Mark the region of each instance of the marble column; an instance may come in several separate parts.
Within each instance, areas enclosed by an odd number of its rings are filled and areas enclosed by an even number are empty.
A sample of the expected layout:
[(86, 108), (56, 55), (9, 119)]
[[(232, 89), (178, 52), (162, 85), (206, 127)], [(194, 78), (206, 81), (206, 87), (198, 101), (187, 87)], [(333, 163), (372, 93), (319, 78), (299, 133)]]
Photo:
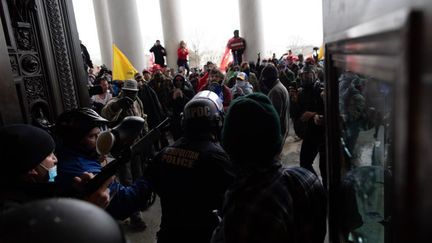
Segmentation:
[(108, 0), (107, 3), (112, 35), (112, 41), (127, 57), (135, 68), (140, 72), (145, 66), (145, 50), (140, 28), (139, 13), (136, 0)]
[(262, 20), (262, 9), (261, 4), (262, 0), (239, 0), (240, 24), (240, 36), (245, 38), (247, 46), (244, 55), (244, 61), (255, 61), (257, 57), (258, 52), (264, 53), (264, 36)]
[(106, 65), (110, 68), (112, 68), (112, 37), (110, 25), (110, 21), (108, 11), (107, 0), (93, 0), (94, 9), (96, 22), (99, 41), (102, 61), (102, 63)]
[(182, 34), (183, 34), (183, 29), (181, 15), (181, 8), (180, 1), (176, 0), (160, 0), (160, 7), (162, 24), (164, 40), (164, 46), (167, 52), (167, 64), (169, 67), (176, 68), (177, 66), (177, 50), (179, 46), (179, 42), (184, 38)]

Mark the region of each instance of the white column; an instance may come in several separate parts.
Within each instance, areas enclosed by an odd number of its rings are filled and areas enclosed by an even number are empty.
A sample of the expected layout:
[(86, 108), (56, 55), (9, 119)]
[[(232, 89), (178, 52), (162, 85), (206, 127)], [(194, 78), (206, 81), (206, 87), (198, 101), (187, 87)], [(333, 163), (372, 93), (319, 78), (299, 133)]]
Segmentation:
[(142, 38), (136, 0), (107, 0), (108, 11), (109, 15), (113, 43), (123, 52), (137, 70), (140, 71), (145, 67), (145, 57), (144, 59), (145, 51), (144, 44)]
[(112, 37), (109, 18), (107, 2), (106, 0), (93, 0), (94, 10), (95, 16), (98, 35), (99, 41), (102, 60), (102, 63), (106, 65), (110, 68), (112, 68)]
[(181, 15), (181, 5), (179, 4), (180, 0), (160, 0), (160, 7), (162, 24), (164, 40), (164, 46), (167, 52), (167, 65), (170, 67), (177, 68), (177, 51), (179, 44), (183, 37), (183, 29)]
[(262, 20), (262, 9), (261, 4), (262, 0), (239, 0), (240, 24), (240, 36), (244, 38), (246, 41), (247, 46), (245, 52), (245, 56), (244, 61), (255, 61), (257, 57), (258, 52), (264, 53), (264, 36)]

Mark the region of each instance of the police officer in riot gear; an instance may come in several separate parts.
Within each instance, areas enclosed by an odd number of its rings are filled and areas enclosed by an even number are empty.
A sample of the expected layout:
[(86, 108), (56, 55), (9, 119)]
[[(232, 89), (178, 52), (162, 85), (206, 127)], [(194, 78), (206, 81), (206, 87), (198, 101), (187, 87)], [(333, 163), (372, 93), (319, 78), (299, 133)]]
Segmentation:
[(211, 212), (221, 209), (225, 191), (232, 181), (228, 156), (216, 140), (216, 136), (222, 125), (222, 116), (223, 106), (218, 96), (210, 91), (201, 91), (192, 100), (187, 103), (184, 109), (182, 124), (185, 134), (173, 144), (165, 148), (157, 155), (147, 171), (145, 178), (149, 180), (151, 185), (160, 198), (162, 211), (160, 230), (157, 235), (158, 243), (173, 242), (209, 242), (213, 231), (218, 223), (217, 217)]

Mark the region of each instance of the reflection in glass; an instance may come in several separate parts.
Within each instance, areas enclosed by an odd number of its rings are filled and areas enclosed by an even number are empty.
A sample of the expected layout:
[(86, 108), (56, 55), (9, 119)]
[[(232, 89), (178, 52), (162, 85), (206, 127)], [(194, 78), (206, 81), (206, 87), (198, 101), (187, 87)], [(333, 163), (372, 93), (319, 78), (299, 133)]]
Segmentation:
[(391, 173), (387, 173), (387, 169), (390, 168), (388, 152), (392, 140), (391, 135), (393, 87), (391, 83), (378, 80), (371, 77), (365, 77), (346, 70), (339, 75), (339, 108), (341, 132), (341, 150), (343, 158), (342, 184), (340, 194), (341, 209), (340, 214), (340, 221), (345, 240), (352, 242), (364, 243), (368, 242), (379, 243), (384, 242), (384, 223), (387, 217), (385, 210), (384, 198), (385, 182)]

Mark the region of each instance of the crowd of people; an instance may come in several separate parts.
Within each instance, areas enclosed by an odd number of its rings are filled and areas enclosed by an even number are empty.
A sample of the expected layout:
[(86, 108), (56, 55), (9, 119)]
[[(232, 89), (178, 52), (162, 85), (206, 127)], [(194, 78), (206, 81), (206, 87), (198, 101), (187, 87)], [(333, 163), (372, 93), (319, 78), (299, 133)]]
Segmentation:
[[(102, 208), (116, 220), (130, 219), (130, 223), (140, 230), (147, 228), (140, 212), (151, 206), (151, 197), (155, 193), (159, 196), (162, 212), (160, 229), (157, 235), (157, 242), (291, 242), (314, 243), (323, 242), (326, 232), (326, 209), (324, 135), (323, 69), (316, 56), (306, 57), (290, 54), (278, 58), (262, 59), (258, 53), (256, 62), (241, 61), (246, 43), (236, 30), (227, 45), (232, 51), (234, 61), (223, 71), (210, 61), (202, 67), (189, 68), (187, 44), (183, 41), (179, 43), (177, 69), (168, 68), (165, 63), (166, 50), (158, 40), (150, 50), (155, 55), (155, 65), (138, 73), (130, 80), (112, 80), (112, 72), (105, 66), (90, 68), (88, 84), (92, 91), (91, 108), (81, 108), (65, 112), (59, 116), (53, 129), (48, 131), (28, 125), (13, 125), (0, 128), (0, 148), (4, 158), (0, 178), (1, 189), (0, 208), (0, 239), (10, 239), (10, 232), (1, 231), (5, 219), (26, 207), (21, 205), (39, 199), (57, 197), (71, 197), (90, 202)], [(123, 122), (129, 116), (138, 117), (143, 121), (142, 129), (135, 139), (140, 139), (157, 126), (166, 118), (170, 118), (170, 125), (162, 129), (160, 137), (146, 150), (132, 156), (118, 170), (116, 178), (109, 178), (94, 191), (83, 195), (82, 188), (109, 163), (110, 158), (97, 153), (96, 141), (99, 134), (116, 126), (128, 127)], [(291, 119), (298, 139), (303, 139), (300, 155), (300, 166), (287, 168), (281, 164), (281, 153), (289, 131)], [(313, 161), (319, 152), (321, 181), (312, 167)]]

